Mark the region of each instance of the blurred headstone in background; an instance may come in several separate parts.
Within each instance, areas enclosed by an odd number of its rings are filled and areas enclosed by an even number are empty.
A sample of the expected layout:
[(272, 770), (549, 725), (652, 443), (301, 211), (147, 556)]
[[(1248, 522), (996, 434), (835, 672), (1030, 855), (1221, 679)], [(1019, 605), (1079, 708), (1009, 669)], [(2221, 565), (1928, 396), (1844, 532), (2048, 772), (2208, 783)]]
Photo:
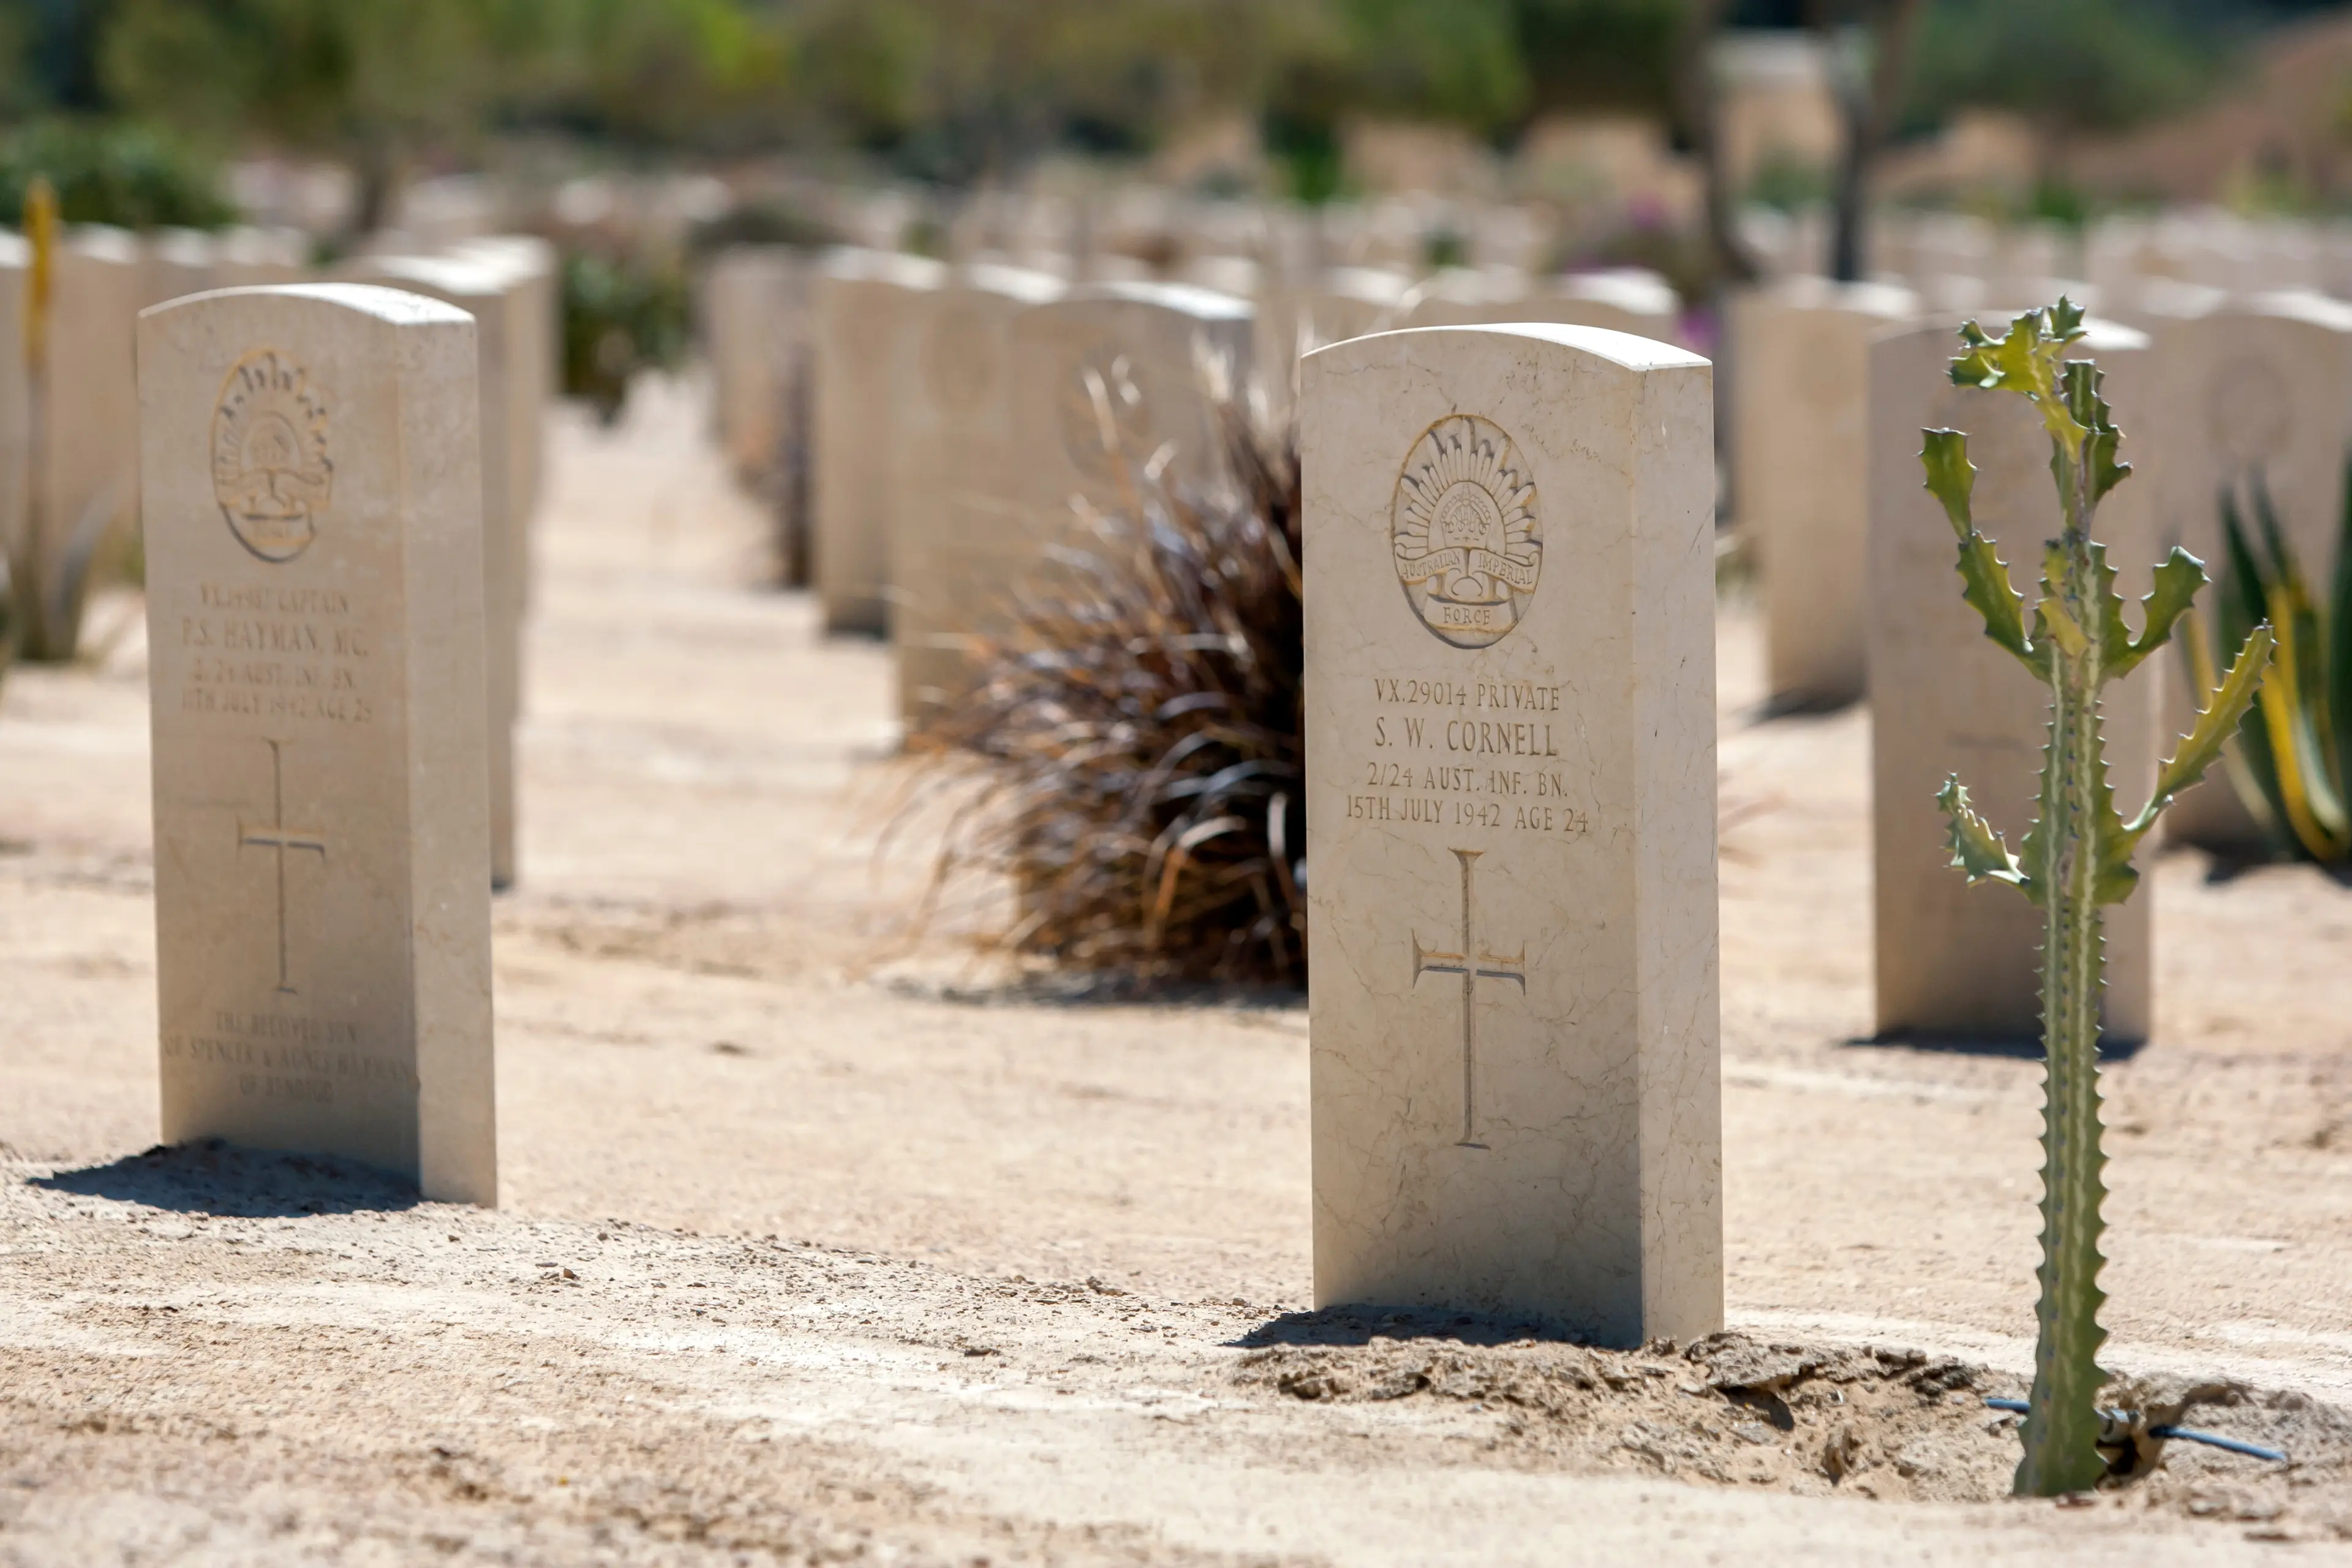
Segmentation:
[(1013, 373), (1013, 324), (1022, 311), (1062, 297), (1066, 286), (1053, 274), (977, 262), (959, 269), (949, 286), (919, 301), (919, 317), (900, 342), (895, 395), (903, 455), (893, 495), (889, 544), (892, 639), (896, 647), (899, 720), (910, 731), (920, 727), (925, 713), (954, 700), (970, 677), (969, 639), (977, 631), (999, 629), (991, 594), (1034, 564), (1031, 526), (1023, 504), (1024, 470), (1031, 459), (1017, 440)]
[(1909, 291), (1880, 285), (1838, 285), (1815, 278), (1796, 278), (1745, 294), (1734, 304), (1729, 329), (1735, 347), (1734, 458), (1738, 516), (1760, 579), (1766, 626), (1766, 679), (1774, 701), (1794, 707), (1830, 707), (1855, 700), (1864, 692), (1866, 653), (1865, 563), (1868, 513), (1868, 344), (1876, 334), (1912, 322), (1918, 305)]
[(352, 269), (355, 279), (426, 296), (457, 307), (474, 319), (478, 363), (481, 538), (492, 885), (503, 889), (518, 879), (515, 737), (522, 710), (524, 631), (529, 599), (530, 544), (523, 521), (521, 425), (537, 439), (538, 412), (517, 408), (516, 384), (532, 381), (519, 354), (538, 341), (522, 323), (533, 302), (515, 279), (483, 262), (455, 257), (375, 256), (360, 260)]
[(948, 268), (939, 261), (883, 250), (843, 248), (825, 255), (811, 290), (815, 384), (812, 413), (812, 574), (827, 631), (884, 635), (889, 629), (886, 594), (894, 490), (905, 456), (893, 372), (927, 300), (947, 283)]
[[(1883, 334), (1868, 346), (1869, 496), (1866, 588), (1871, 731), (1876, 1030), (1882, 1035), (2034, 1040), (2041, 1033), (2040, 949), (2046, 933), (2043, 912), (2021, 897), (1991, 897), (1953, 871), (1949, 826), (1937, 798), (1947, 776), (1958, 773), (1986, 817), (2018, 831), (2033, 817), (2048, 726), (2049, 692), (1986, 642), (1982, 619), (1959, 595), (1956, 540), (1941, 507), (1924, 487), (1920, 432), (1928, 427), (1967, 431), (1977, 526), (1996, 542), (2021, 588), (2030, 591), (2042, 542), (2061, 531), (2046, 429), (2024, 399), (1951, 385), (1948, 373), (1960, 340), (1941, 322)], [(2136, 472), (2098, 507), (2097, 530), (2128, 600), (2147, 593), (2158, 550), (2158, 489), (2139, 461), (2167, 445), (2156, 415), (2158, 360), (2145, 333), (2095, 321), (2073, 353), (2096, 360)], [(2130, 901), (2105, 910), (2105, 1030), (2121, 1039), (2146, 1040), (2154, 1026), (2153, 879), (2145, 879)], [(2107, 689), (2102, 700), (2109, 784), (2126, 816), (2145, 803), (2156, 781), (2158, 698), (2168, 660), (2157, 658)]]

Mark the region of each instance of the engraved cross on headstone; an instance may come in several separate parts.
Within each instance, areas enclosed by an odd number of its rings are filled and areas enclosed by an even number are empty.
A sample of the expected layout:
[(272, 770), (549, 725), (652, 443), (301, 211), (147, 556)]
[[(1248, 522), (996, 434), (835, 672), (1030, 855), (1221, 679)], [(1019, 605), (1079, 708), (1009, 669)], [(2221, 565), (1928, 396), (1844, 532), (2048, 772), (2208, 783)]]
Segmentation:
[(296, 989), (290, 984), (288, 959), (288, 904), (286, 858), (288, 850), (309, 850), (320, 854), (323, 863), (328, 849), (321, 835), (286, 826), (283, 803), (282, 742), (271, 739), (265, 742), (271, 749), (273, 778), (273, 820), (269, 826), (247, 828), (240, 819), (238, 825), (238, 847), (268, 847), (276, 851), (278, 928), (278, 992), (292, 995)]
[(1482, 951), (1477, 931), (1475, 897), (1475, 863), (1483, 851), (1454, 849), (1461, 867), (1463, 920), (1461, 951), (1450, 952), (1424, 950), (1413, 934), (1414, 985), (1424, 973), (1459, 973), (1463, 980), (1463, 1045), (1464, 1121), (1460, 1147), (1485, 1148), (1475, 1140), (1476, 1050), (1475, 1047), (1476, 987), (1482, 978), (1511, 981), (1526, 992), (1526, 950), (1523, 942), (1518, 954), (1507, 958)]

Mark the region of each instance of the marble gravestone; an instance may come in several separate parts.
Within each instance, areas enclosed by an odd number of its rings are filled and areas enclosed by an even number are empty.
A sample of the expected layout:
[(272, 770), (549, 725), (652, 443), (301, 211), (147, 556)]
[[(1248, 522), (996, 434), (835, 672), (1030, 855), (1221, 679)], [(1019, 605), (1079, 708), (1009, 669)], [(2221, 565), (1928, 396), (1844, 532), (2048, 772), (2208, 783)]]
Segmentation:
[(521, 522), (520, 465), (516, 449), (518, 347), (522, 335), (522, 300), (499, 269), (480, 262), (451, 258), (383, 255), (359, 262), (354, 274), (365, 280), (440, 300), (467, 312), (477, 321), (482, 499), (483, 584), (486, 616), (492, 882), (497, 889), (510, 887), (519, 877), (515, 739), (522, 710), (524, 638), (530, 573), (529, 540)]
[(94, 226), (68, 230), (55, 252), (40, 435), (43, 449), (30, 455), (29, 469), (37, 506), (45, 558), (55, 566), (77, 539), (96, 536), (136, 516), (139, 500), (133, 334), (146, 278), (136, 237), (121, 229)]
[(910, 730), (960, 694), (967, 678), (969, 638), (990, 618), (975, 585), (1002, 580), (1028, 547), (1013, 500), (1021, 489), (1024, 455), (1013, 437), (1011, 390), (1011, 324), (1024, 310), (1060, 298), (1066, 286), (1051, 274), (979, 262), (960, 269), (953, 284), (925, 303), (924, 316), (902, 342), (897, 395), (904, 445), (889, 528), (893, 641), (896, 646), (901, 722)]
[[(545, 480), (545, 413), (560, 393), (562, 342), (561, 263), (552, 245), (534, 236), (501, 235), (465, 241), (452, 249), (454, 257), (489, 267), (514, 298), (509, 307), (513, 337), (510, 354), (509, 439), (513, 514), (527, 551)], [(531, 576), (526, 573), (523, 584), (525, 605), (530, 601)]]
[(812, 288), (814, 384), (812, 410), (813, 498), (812, 574), (827, 632), (887, 633), (888, 535), (897, 473), (903, 451), (893, 393), (900, 345), (922, 313), (919, 306), (946, 283), (947, 268), (933, 259), (893, 252), (845, 249), (828, 254)]
[(740, 476), (754, 479), (776, 469), (787, 437), (794, 382), (806, 351), (808, 269), (803, 250), (784, 245), (737, 245), (721, 249), (710, 264), (704, 293), (704, 329), (713, 373), (713, 387), (720, 443)]
[[(1968, 432), (1976, 521), (2010, 564), (2012, 584), (2032, 598), (2042, 544), (2061, 530), (2047, 437), (2034, 408), (2016, 395), (1952, 386), (1947, 370), (1960, 343), (1950, 325), (1899, 331), (1871, 344), (1866, 395), (1871, 412), (1868, 655), (1872, 742), (1876, 1029), (1882, 1034), (2031, 1038), (2039, 1035), (2042, 913), (2011, 888), (1969, 885), (1952, 865), (1947, 822), (1935, 796), (1954, 772), (2015, 848), (2034, 817), (2049, 706), (2048, 689), (1985, 638), (1980, 616), (1962, 601), (1956, 538), (1939, 503), (1924, 489), (1920, 430), (1952, 427)], [(2128, 601), (2147, 594), (2158, 554), (2155, 356), (2144, 333), (2096, 321), (2074, 353), (2097, 361), (2135, 472), (2101, 504), (2093, 524)], [(2153, 878), (2145, 878), (2129, 900), (2105, 910), (2107, 975), (2103, 1027), (2111, 1037), (2145, 1040), (2153, 1026)], [(2107, 689), (2103, 699), (2109, 781), (2126, 816), (2147, 800), (2158, 766), (2157, 701), (2169, 650)], [(2006, 322), (1986, 317), (1983, 329), (1997, 336)]]
[(298, 230), (239, 227), (228, 231), (219, 238), (214, 276), (216, 287), (268, 286), (304, 281), (309, 274), (307, 238)]
[(20, 476), (10, 482), (0, 482), (0, 574), (8, 570), (24, 525), (27, 489), (21, 477), (27, 473), (28, 442), (26, 347), (23, 332), (31, 247), (19, 236), (0, 231), (0, 475)]
[(204, 231), (185, 228), (163, 228), (148, 236), (142, 264), (142, 306), (152, 305), (219, 287), (220, 246), (215, 237)]
[(1202, 481), (1219, 470), (1224, 434), (1207, 379), (1221, 369), (1234, 390), (1248, 384), (1255, 314), (1247, 300), (1192, 286), (1124, 282), (1090, 285), (1020, 313), (1012, 323), (1015, 444), (1022, 456), (1023, 492), (1030, 534), (1013, 567), (1034, 567), (1053, 542), (1068, 538), (1078, 525), (1077, 506), (1121, 507), (1132, 483), (1157, 461), (1170, 483)]
[(145, 489), (163, 1134), (167, 1142), (213, 1136), (257, 1147), (338, 1154), (413, 1178), (428, 1199), (496, 1203), (481, 479), (475, 324), (460, 310), (413, 293), (353, 285), (308, 285), (215, 292), (151, 309), (139, 321), (139, 434)]
[[(2305, 291), (2243, 296), (2202, 314), (2158, 327), (2165, 471), (2161, 538), (2198, 555), (2218, 584), (2226, 566), (2219, 498), (2225, 487), (2237, 496), (2241, 518), (2253, 527), (2250, 502), (2258, 479), (2270, 495), (2284, 535), (2315, 595), (2325, 597), (2333, 580), (2352, 438), (2352, 305)], [(2261, 844), (2262, 832), (2219, 767), (2166, 814), (2167, 835), (2209, 846), (2238, 847)], [(2171, 733), (2186, 731), (2197, 708), (2181, 663), (2169, 658), (2163, 716)], [(2200, 607), (2210, 616), (2217, 589), (2200, 595)], [(2216, 662), (2225, 662), (2232, 650), (2216, 648)]]
[(1775, 701), (1796, 707), (1832, 707), (1861, 697), (1865, 684), (1866, 610), (1864, 590), (1868, 496), (1867, 345), (1874, 336), (1913, 321), (1917, 302), (1907, 291), (1882, 285), (1839, 284), (1807, 276), (1790, 279), (1735, 300), (1731, 317), (1733, 460), (1738, 520), (1755, 551), (1765, 624), (1767, 688)]
[(1704, 1334), (1723, 1325), (1716, 830), (1712, 390), (1708, 363), (1680, 349), (1596, 328), (1514, 325), (1373, 334), (1309, 354), (1302, 381), (1314, 1268), (1317, 1303), (1402, 1304), (1539, 1321), (1611, 1346)]

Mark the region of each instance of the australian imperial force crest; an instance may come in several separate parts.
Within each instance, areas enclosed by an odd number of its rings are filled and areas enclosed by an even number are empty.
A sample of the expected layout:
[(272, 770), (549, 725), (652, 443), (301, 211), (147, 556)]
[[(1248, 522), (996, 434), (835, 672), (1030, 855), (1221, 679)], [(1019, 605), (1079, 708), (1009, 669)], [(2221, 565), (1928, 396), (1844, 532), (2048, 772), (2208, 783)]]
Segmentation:
[(1517, 626), (1536, 588), (1541, 563), (1542, 542), (1536, 489), (1510, 437), (1488, 419), (1465, 414), (1442, 419), (1423, 432), (1408, 454), (1398, 480), (1391, 513), (1394, 562), (1408, 601), (1431, 632), (1453, 647), (1479, 649), (1495, 644)]
[(212, 476), (215, 496), (230, 530), (246, 549), (267, 563), (282, 563), (295, 559), (310, 544), (330, 499), (332, 475), (325, 402), (299, 364), (278, 351), (265, 349), (246, 354), (229, 374), (215, 408), (211, 433)]

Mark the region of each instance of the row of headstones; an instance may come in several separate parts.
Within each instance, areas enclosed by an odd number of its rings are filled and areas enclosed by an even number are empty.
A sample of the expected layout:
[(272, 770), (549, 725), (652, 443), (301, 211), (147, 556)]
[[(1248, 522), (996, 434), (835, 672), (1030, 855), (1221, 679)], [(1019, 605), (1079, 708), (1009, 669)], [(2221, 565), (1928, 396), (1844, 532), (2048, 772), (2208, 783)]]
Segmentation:
[[(213, 289), (286, 284), (311, 276), (302, 237), (285, 231), (163, 231), (145, 239), (117, 228), (70, 229), (54, 257), (38, 420), (22, 331), (30, 253), (22, 237), (0, 235), (0, 474), (26, 478), (0, 485), (0, 539), (40, 525), (46, 560), (57, 562), (68, 541), (138, 515), (133, 335), (142, 308)], [(477, 318), (486, 442), (483, 471), (488, 574), (493, 603), (491, 708), (494, 875), (501, 886), (516, 878), (513, 732), (520, 716), (523, 629), (530, 598), (530, 527), (543, 483), (542, 415), (556, 390), (561, 342), (559, 281), (551, 249), (534, 237), (498, 237), (469, 241), (440, 256), (368, 254), (337, 267), (338, 276), (385, 282), (453, 303)], [(223, 700), (272, 700), (245, 674), (225, 664)], [(26, 450), (37, 428), (44, 451)]]
[[(1965, 213), (1881, 211), (1874, 215), (1865, 235), (1865, 267), (1871, 280), (1907, 285), (1940, 309), (1969, 310), (2043, 291), (2048, 279), (2073, 279), (2075, 295), (2117, 312), (2149, 282), (2171, 281), (2245, 293), (2303, 288), (2340, 294), (2352, 290), (2352, 224), (2342, 220), (2248, 219), (2218, 210), (2183, 209), (2153, 216), (2106, 216), (2078, 228), (2048, 223), (2001, 226)], [(1829, 215), (1816, 209), (1793, 216), (1751, 207), (1739, 215), (1739, 231), (1767, 276), (1822, 274), (1828, 265)]]
[[(1739, 304), (1732, 326), (1738, 514), (1754, 543), (1763, 605), (1767, 685), (1782, 704), (1823, 707), (1866, 695), (1872, 718), (1877, 1026), (1886, 1033), (2030, 1034), (2038, 1013), (2033, 959), (2040, 927), (2023, 905), (1974, 897), (1949, 875), (1946, 829), (1933, 798), (1946, 773), (1958, 769), (2000, 819), (2030, 820), (2046, 721), (2046, 696), (1992, 655), (1954, 586), (1954, 542), (1920, 479), (1918, 430), (1948, 426), (1969, 431), (1979, 520), (2028, 589), (2038, 544), (2059, 531), (2047, 443), (2023, 405), (1953, 387), (1940, 372), (1956, 346), (1951, 317), (1926, 319), (1904, 291), (1808, 279), (1758, 292)], [(2146, 594), (2155, 561), (2178, 543), (2221, 573), (2222, 492), (2247, 505), (2256, 477), (2276, 504), (2288, 542), (2316, 581), (2333, 570), (2352, 439), (2352, 306), (2309, 292), (2200, 299), (2190, 313), (2094, 323), (2081, 351), (2099, 362), (2135, 475), (2102, 506), (2098, 524), (2127, 598)], [(2111, 782), (2129, 805), (2146, 799), (2168, 739), (2184, 731), (2194, 710), (2180, 665), (2154, 660), (2108, 696)], [(2152, 887), (2110, 915), (2106, 1027), (2120, 1037), (2146, 1037), (2153, 1019)], [(2223, 780), (2184, 796), (2167, 830), (2192, 842), (2242, 847), (2259, 833)]]
[[(1654, 275), (1623, 272), (1537, 279), (1505, 268), (1452, 269), (1422, 279), (1375, 268), (1333, 268), (1307, 291), (1258, 288), (1255, 298), (1200, 285), (1112, 281), (1070, 286), (1053, 274), (984, 261), (956, 267), (898, 253), (847, 248), (815, 256), (778, 246), (722, 251), (708, 274), (704, 308), (720, 440), (742, 473), (782, 472), (807, 522), (806, 580), (817, 590), (828, 630), (888, 634), (898, 648), (901, 721), (916, 727), (968, 677), (970, 639), (1074, 525), (1073, 498), (1111, 502), (1120, 459), (1140, 469), (1163, 445), (1174, 450), (1180, 481), (1221, 448), (1195, 351), (1205, 344), (1222, 358), (1234, 385), (1252, 377), (1285, 408), (1300, 352), (1384, 329), (1535, 320), (1598, 326), (1671, 342), (1680, 333), (1679, 301)], [(1226, 280), (1251, 287), (1260, 276), (1247, 262), (1227, 258)]]
[[(1303, 378), (1311, 938), (1315, 1290), (1321, 1300), (1411, 1303), (1554, 1322), (1606, 1343), (1708, 1332), (1722, 1321), (1717, 938), (1711, 388), (1707, 363), (1678, 348), (1590, 328), (1536, 326), (1362, 336), (1310, 356)], [(492, 1204), (497, 1195), (490, 945), (484, 405), (476, 321), (415, 293), (332, 284), (205, 296), (149, 310), (139, 324), (140, 433), (147, 506), (163, 1134), (345, 1155), (407, 1174), (432, 1198)], [(1247, 315), (1228, 302), (1111, 293), (1060, 310), (982, 286), (941, 298), (1016, 350), (1067, 355), (1113, 330), (1139, 359), (1162, 321), (1244, 350)], [(272, 671), (263, 689), (221, 684), (227, 667)], [(950, 360), (946, 384), (972, 389), (972, 364)], [(969, 451), (1010, 465), (1009, 443), (974, 443)], [(901, 454), (926, 438), (894, 426)]]

